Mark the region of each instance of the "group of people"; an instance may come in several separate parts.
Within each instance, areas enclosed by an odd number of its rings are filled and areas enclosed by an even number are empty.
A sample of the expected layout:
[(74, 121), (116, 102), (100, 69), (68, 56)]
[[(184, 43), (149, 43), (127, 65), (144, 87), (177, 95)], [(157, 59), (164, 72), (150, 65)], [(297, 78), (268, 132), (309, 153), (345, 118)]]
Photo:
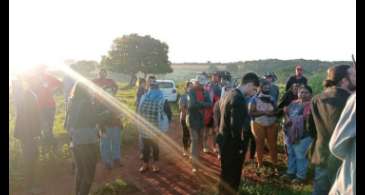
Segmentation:
[[(325, 79), (323, 92), (313, 97), (312, 89), (303, 75), (303, 69), (300, 64), (295, 67), (296, 74), (287, 79), (284, 93), (279, 100), (279, 88), (273, 83), (276, 79), (275, 73), (267, 73), (261, 78), (253, 72), (248, 73), (243, 76), (239, 85), (234, 87), (229, 81), (219, 78), (219, 74), (212, 74), (210, 81), (202, 75), (198, 75), (196, 79), (186, 82), (185, 93), (179, 100), (180, 116), (180, 122), (182, 129), (183, 156), (187, 156), (191, 147), (192, 173), (198, 172), (200, 152), (206, 152), (213, 151), (221, 161), (221, 168), (219, 190), (219, 194), (234, 194), (238, 192), (244, 160), (249, 158), (252, 162), (256, 156), (256, 174), (259, 176), (265, 173), (283, 180), (298, 184), (304, 183), (307, 179), (308, 167), (310, 163), (315, 166), (313, 195), (334, 194), (355, 194), (356, 174), (356, 117), (356, 71), (355, 66), (341, 65), (329, 68)], [(285, 149), (287, 156), (287, 171), (283, 174), (279, 173), (277, 155), (278, 133), (283, 128)], [(268, 147), (272, 166), (264, 166), (263, 161), (263, 154)], [(337, 180), (336, 175), (341, 164), (341, 159), (343, 164)], [(347, 101), (349, 108), (344, 109)], [(211, 134), (212, 140), (208, 139)], [(341, 112), (343, 116), (340, 120)]]
[[(312, 90), (303, 74), (303, 66), (297, 65), (295, 69), (296, 74), (288, 79), (284, 93), (279, 100), (279, 88), (274, 83), (277, 77), (272, 73), (268, 73), (261, 77), (252, 72), (245, 74), (238, 85), (234, 86), (231, 81), (220, 78), (219, 74), (213, 73), (210, 80), (202, 74), (185, 83), (185, 93), (179, 98), (180, 121), (182, 132), (183, 156), (192, 159), (192, 173), (200, 172), (200, 152), (213, 152), (221, 162), (221, 169), (219, 187), (219, 194), (237, 194), (245, 159), (256, 160), (258, 177), (265, 173), (295, 183), (303, 183), (306, 179), (309, 162), (315, 166), (313, 195), (332, 194), (356, 194), (356, 70), (354, 66), (342, 65), (328, 68), (323, 92), (313, 97)], [(63, 81), (66, 113), (64, 126), (70, 135), (77, 195), (88, 195), (94, 177), (99, 149), (105, 169), (110, 170), (116, 166), (121, 166), (121, 134), (122, 128), (121, 115), (113, 110), (106, 102), (105, 97), (94, 91), (86, 84), (66, 76)], [(56, 105), (52, 95), (63, 83), (46, 72), (45, 67), (40, 67), (30, 74), (21, 75), (13, 84), (13, 95), (16, 108), (16, 120), (14, 136), (20, 140), (26, 164), (26, 187), (32, 189), (34, 177), (34, 168), (38, 155), (38, 137), (56, 149), (56, 143), (52, 131)], [(137, 124), (139, 132), (138, 144), (142, 166), (138, 169), (142, 174), (151, 168), (153, 172), (158, 173), (159, 149), (157, 131), (166, 132), (169, 128), (172, 118), (171, 108), (159, 87), (155, 76), (150, 76), (145, 80), (140, 78), (136, 94), (135, 112), (148, 123)], [(280, 129), (284, 130), (288, 169), (284, 174), (279, 173), (277, 155), (277, 139)], [(115, 96), (119, 87), (114, 80), (107, 78), (107, 70), (101, 69), (98, 78), (91, 81), (111, 96)], [(268, 149), (271, 158), (272, 166), (265, 166), (263, 162), (264, 152)]]
[[(34, 182), (34, 176), (35, 167), (38, 157), (38, 148), (48, 148), (52, 146), (50, 151), (57, 152), (57, 143), (53, 133), (53, 122), (55, 117), (56, 105), (53, 95), (62, 88), (62, 82), (65, 101), (65, 116), (64, 127), (69, 134), (71, 141), (69, 146), (72, 152), (73, 171), (75, 172), (76, 188), (75, 190), (77, 195), (84, 195), (88, 194), (94, 177), (99, 150), (103, 164), (107, 170), (117, 166), (121, 166), (121, 132), (122, 128), (121, 117), (118, 113), (113, 111), (100, 94), (93, 91), (85, 83), (77, 82), (75, 78), (70, 77), (66, 75), (63, 82), (57, 78), (49, 74), (45, 66), (39, 66), (33, 70), (20, 75), (12, 84), (14, 101), (16, 112), (16, 118), (14, 132), (14, 137), (20, 140), (22, 148), (25, 165), (25, 187), (30, 194), (36, 194), (40, 192)], [(99, 73), (99, 77), (91, 81), (113, 97), (119, 88), (115, 81), (107, 78), (107, 73), (105, 69), (101, 69)]]

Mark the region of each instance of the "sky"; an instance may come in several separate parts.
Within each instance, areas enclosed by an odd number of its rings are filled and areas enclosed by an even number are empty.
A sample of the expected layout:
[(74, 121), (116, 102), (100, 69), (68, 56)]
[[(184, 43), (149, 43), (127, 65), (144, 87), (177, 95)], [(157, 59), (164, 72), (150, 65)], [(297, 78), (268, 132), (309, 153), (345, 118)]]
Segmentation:
[(11, 0), (9, 11), (9, 31), (10, 70), (37, 64), (62, 64), (66, 59), (83, 60), (100, 60), (102, 55), (106, 54), (115, 38), (134, 33), (142, 35), (150, 35), (168, 44), (169, 48), (169, 60), (173, 62), (230, 62), (273, 58), (282, 59), (314, 59), (334, 61), (339, 60), (351, 60), (351, 54), (356, 53), (356, 0), (223, 0), (219, 1), (211, 0), (97, 0)]

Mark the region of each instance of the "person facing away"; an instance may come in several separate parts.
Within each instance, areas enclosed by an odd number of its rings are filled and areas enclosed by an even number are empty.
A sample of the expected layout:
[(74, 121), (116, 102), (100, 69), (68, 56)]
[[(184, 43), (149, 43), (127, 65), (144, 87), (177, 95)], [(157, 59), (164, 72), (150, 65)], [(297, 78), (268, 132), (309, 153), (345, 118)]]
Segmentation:
[(251, 120), (251, 129), (253, 134), (255, 138), (257, 159), (257, 167), (256, 174), (259, 175), (264, 172), (263, 158), (265, 141), (266, 139), (269, 147), (271, 160), (274, 167), (273, 174), (277, 175), (277, 143), (278, 127), (276, 121), (276, 107), (273, 99), (270, 93), (270, 83), (263, 79), (260, 82), (260, 86), (258, 94), (252, 97), (248, 107)]
[(342, 113), (330, 140), (329, 147), (330, 151), (334, 156), (342, 161), (342, 165), (338, 171), (336, 179), (330, 191), (329, 195), (334, 195), (338, 194), (347, 195), (356, 195), (356, 91), (349, 99)]
[(286, 80), (286, 84), (285, 91), (288, 91), (293, 83), (298, 83), (300, 84), (307, 85), (307, 78), (303, 76), (303, 69), (301, 65), (296, 65), (295, 68), (295, 75), (289, 77), (287, 81)]
[(311, 107), (313, 118), (315, 124), (314, 141), (312, 146), (310, 155), (311, 157), (311, 163), (315, 165), (315, 171), (313, 195), (328, 194), (329, 191), (334, 181), (338, 169), (340, 165), (340, 161), (330, 153), (328, 145), (332, 134), (334, 130), (348, 98), (352, 91), (356, 89), (356, 86), (351, 79), (353, 75), (350, 66), (346, 65), (340, 65), (338, 66), (332, 67), (327, 70), (327, 76), (324, 82), (324, 91), (316, 96), (312, 99)]
[(247, 104), (246, 106), (245, 96), (250, 96), (254, 95), (259, 84), (259, 77), (254, 73), (247, 73), (242, 77), (240, 85), (235, 89), (228, 91), (221, 101), (220, 111), (221, 117), (220, 116), (219, 135), (221, 138), (220, 149), (221, 159), (220, 157), (221, 164), (220, 179), (218, 189), (219, 190), (218, 194), (222, 195), (229, 194), (237, 194), (240, 182), (243, 162), (244, 160), (243, 151), (246, 146), (243, 145), (243, 139), (245, 136), (243, 132), (244, 120), (248, 117)]
[(285, 130), (284, 128), (285, 136), (285, 143), (287, 147), (288, 153), (288, 167), (286, 173), (280, 178), (291, 181), (293, 183), (303, 183), (306, 179), (308, 165), (308, 161), (306, 157), (306, 152), (313, 140), (312, 136), (309, 129), (315, 128), (314, 125), (313, 120), (311, 120), (311, 113), (310, 106), (312, 93), (312, 89), (308, 86), (301, 86), (298, 91), (298, 99), (293, 101), (288, 107), (285, 107)]
[(45, 145), (45, 151), (51, 148), (56, 152), (57, 144), (53, 134), (53, 127), (56, 109), (56, 104), (53, 95), (55, 92), (62, 84), (58, 79), (47, 72), (47, 67), (44, 65), (40, 65), (35, 68), (32, 76), (28, 83), (32, 86), (33, 91), (36, 95), (38, 100), (38, 104), (40, 109), (41, 122), (42, 136), (41, 134), (42, 141)]
[(38, 145), (36, 139), (41, 136), (41, 129), (40, 112), (37, 97), (28, 84), (29, 80), (25, 79), (25, 75), (19, 75), (19, 79), (12, 81), (12, 96), (14, 100), (15, 110), (16, 117), (15, 118), (14, 137), (19, 140), (21, 145), (24, 164), (24, 182), (26, 191), (30, 193), (36, 193), (36, 191), (40, 191), (35, 187), (35, 173), (34, 171), (36, 168), (38, 156)]
[(188, 93), (191, 89), (193, 85), (192, 82), (188, 81), (187, 81), (185, 85), (185, 94), (181, 95), (178, 103), (180, 112), (180, 123), (182, 130), (182, 140), (184, 149), (183, 156), (186, 157), (188, 156), (188, 152), (190, 147), (191, 142), (190, 137), (189, 130), (186, 123), (187, 107), (188, 102), (187, 97)]
[(199, 153), (202, 148), (202, 136), (204, 125), (204, 109), (211, 107), (211, 102), (208, 94), (203, 88), (204, 84), (206, 84), (206, 78), (202, 75), (198, 75), (196, 81), (195, 79), (193, 83), (193, 87), (188, 93), (188, 106), (186, 120), (187, 125), (190, 131), (191, 140), (192, 144), (192, 167), (193, 167), (192, 171), (194, 174), (197, 170), (199, 162)]
[[(99, 132), (100, 138), (100, 144), (101, 158), (106, 169), (110, 170), (114, 166), (121, 166), (121, 139), (122, 123), (119, 114), (114, 111), (114, 109), (107, 104), (106, 100), (98, 98), (96, 104), (98, 111), (100, 114)], [(115, 96), (116, 91), (110, 86), (103, 89), (112, 96)]]
[[(161, 116), (163, 112), (166, 113), (169, 123), (171, 122), (171, 116), (172, 118), (171, 110), (167, 101), (163, 96), (162, 92), (159, 88), (155, 77), (150, 75), (149, 79), (149, 89), (146, 94), (142, 95), (138, 110), (139, 114), (156, 128), (159, 129), (161, 120)], [(160, 132), (155, 132), (155, 129), (146, 129), (142, 127), (138, 130), (140, 130), (140, 134), (142, 138), (143, 148), (143, 163), (139, 170), (139, 171), (143, 173), (149, 169), (149, 162), (151, 154), (152, 149), (152, 172), (158, 172), (159, 170), (157, 163), (159, 161), (159, 157), (158, 134), (156, 134)]]
[(74, 161), (76, 167), (75, 182), (75, 187), (76, 195), (87, 195), (89, 192), (94, 178), (98, 153), (98, 135), (97, 126), (100, 117), (92, 94), (88, 89), (86, 85), (80, 82), (77, 82), (72, 89), (71, 96), (68, 103), (68, 107), (64, 127), (69, 133), (71, 137), (73, 147), (72, 150)]

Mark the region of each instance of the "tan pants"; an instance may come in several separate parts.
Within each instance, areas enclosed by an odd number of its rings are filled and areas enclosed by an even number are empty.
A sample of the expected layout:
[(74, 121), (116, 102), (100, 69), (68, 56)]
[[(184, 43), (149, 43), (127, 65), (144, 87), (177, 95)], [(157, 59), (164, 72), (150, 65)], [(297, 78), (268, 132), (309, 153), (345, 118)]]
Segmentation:
[(271, 159), (273, 164), (276, 165), (277, 163), (277, 135), (278, 137), (277, 129), (277, 125), (275, 122), (273, 125), (267, 126), (263, 126), (255, 122), (254, 121), (251, 125), (252, 132), (255, 138), (256, 144), (256, 150), (258, 167), (263, 165), (263, 156), (265, 141), (266, 137), (267, 141), (269, 147)]

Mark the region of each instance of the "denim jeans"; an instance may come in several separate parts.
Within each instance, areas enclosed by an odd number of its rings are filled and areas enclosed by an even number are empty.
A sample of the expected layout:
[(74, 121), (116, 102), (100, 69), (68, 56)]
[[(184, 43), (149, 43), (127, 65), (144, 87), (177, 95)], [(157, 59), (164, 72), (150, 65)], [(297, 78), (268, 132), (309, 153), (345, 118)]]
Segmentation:
[(101, 158), (103, 162), (109, 165), (113, 165), (113, 160), (120, 160), (120, 156), (121, 150), (120, 151), (121, 143), (121, 128), (119, 127), (107, 127), (105, 133), (101, 136), (100, 141)]
[(302, 139), (296, 144), (287, 144), (288, 156), (288, 165), (287, 174), (296, 175), (297, 178), (305, 180), (306, 178), (307, 173), (308, 161), (306, 157), (306, 152), (313, 140), (312, 138), (308, 136), (308, 137)]
[(315, 169), (315, 174), (313, 184), (313, 191), (312, 195), (327, 195), (329, 192), (331, 188), (336, 175), (337, 174), (331, 174), (329, 170), (328, 169), (324, 167), (316, 166)]
[(41, 111), (41, 124), (43, 141), (48, 145), (54, 145), (57, 143), (55, 143), (56, 141), (53, 134), (53, 128), (55, 116), (55, 108), (43, 108)]
[(194, 129), (190, 128), (191, 143), (192, 155), (192, 164), (193, 168), (197, 168), (197, 167), (199, 160), (199, 154), (202, 147), (202, 129)]

